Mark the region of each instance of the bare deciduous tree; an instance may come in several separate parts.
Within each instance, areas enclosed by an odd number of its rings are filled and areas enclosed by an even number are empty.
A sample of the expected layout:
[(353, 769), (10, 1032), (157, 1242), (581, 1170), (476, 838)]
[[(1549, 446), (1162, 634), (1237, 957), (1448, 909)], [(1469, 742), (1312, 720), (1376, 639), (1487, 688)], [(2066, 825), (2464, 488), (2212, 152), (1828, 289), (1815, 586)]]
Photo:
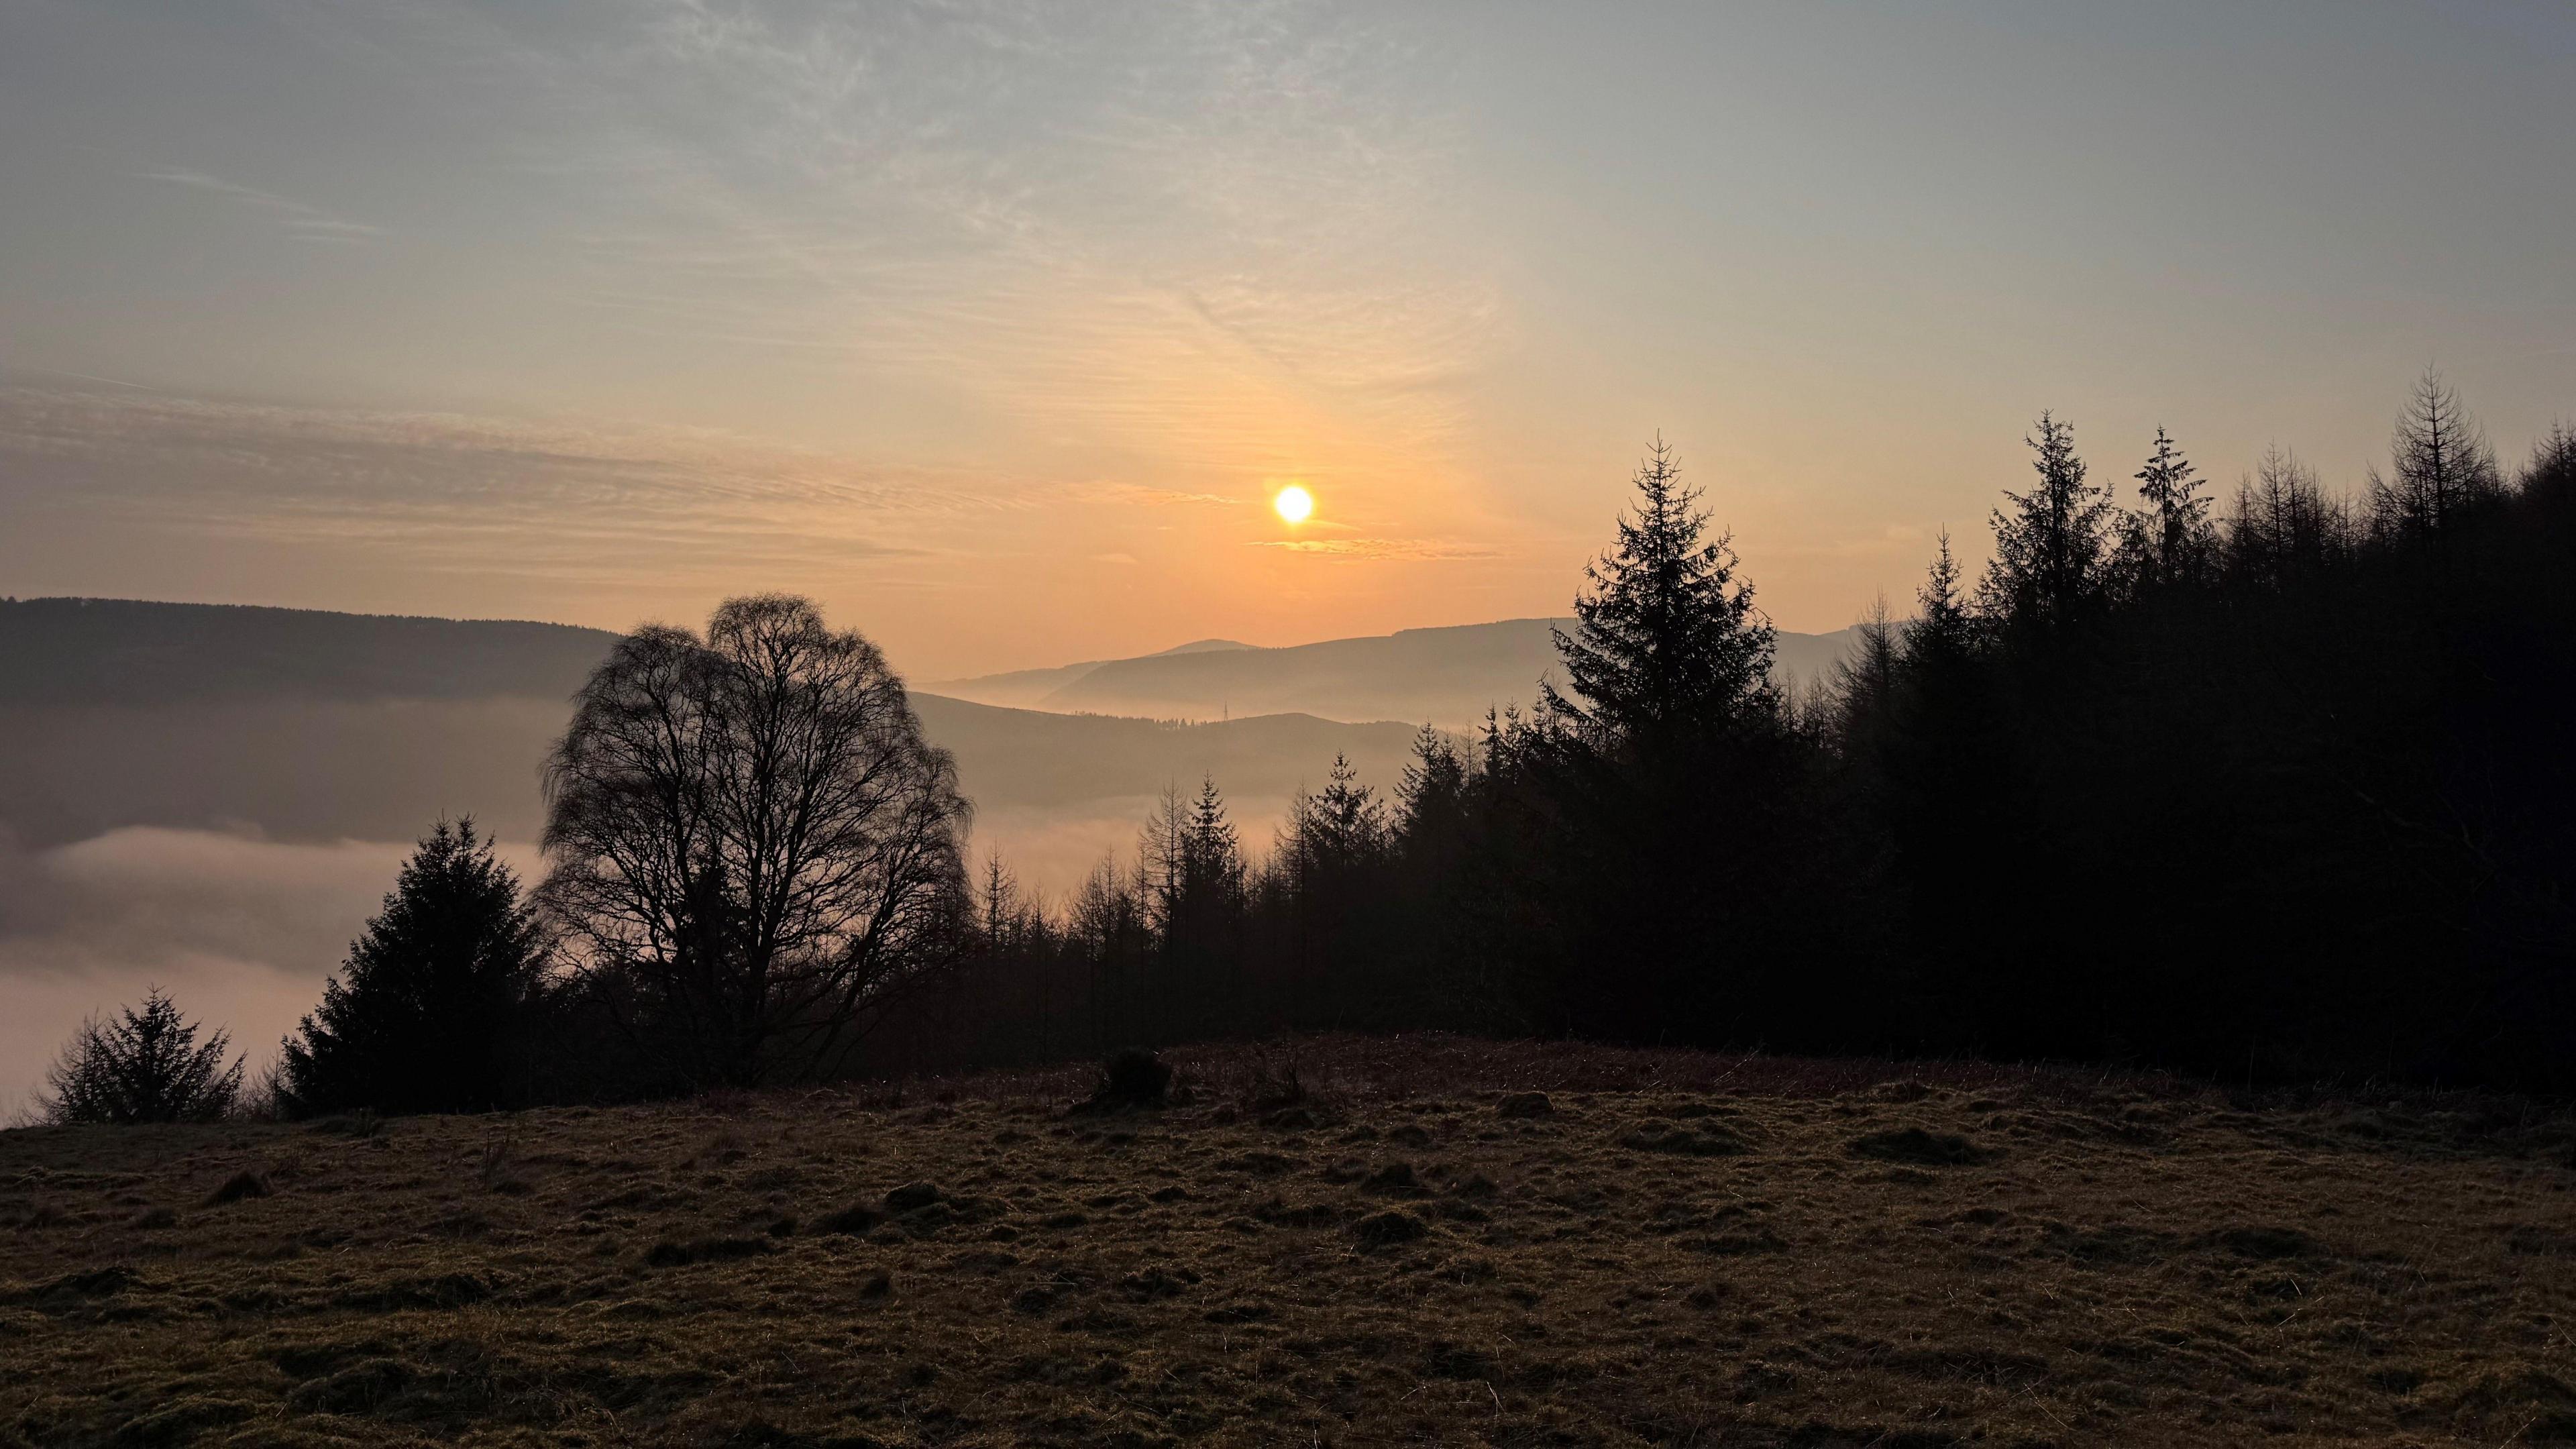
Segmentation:
[(855, 632), (831, 632), (809, 600), (770, 594), (725, 602), (702, 638), (680, 627), (649, 626), (625, 638), (578, 695), (576, 716), (547, 764), (549, 878), (541, 891), (600, 997), (662, 1070), (695, 1085), (750, 1085), (785, 1074), (833, 1071), (896, 995), (954, 964), (969, 909), (959, 839), (971, 809), (957, 791), (952, 757), (926, 742), (899, 681), (874, 646)]
[(2453, 388), (2435, 369), (2422, 374), (2392, 430), (2392, 470), (2384, 476), (2374, 467), (2367, 478), (2372, 523), (2384, 536), (2430, 538), (2456, 526), (2465, 511), (2498, 498), (2505, 488), (2488, 440)]

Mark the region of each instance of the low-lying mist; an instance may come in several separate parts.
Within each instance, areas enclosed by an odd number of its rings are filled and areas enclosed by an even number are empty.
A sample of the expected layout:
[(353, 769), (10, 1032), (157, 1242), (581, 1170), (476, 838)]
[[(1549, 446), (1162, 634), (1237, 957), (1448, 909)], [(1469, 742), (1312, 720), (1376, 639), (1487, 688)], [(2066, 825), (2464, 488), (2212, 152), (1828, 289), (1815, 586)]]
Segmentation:
[[(135, 1002), (157, 984), (206, 1027), (226, 1029), (255, 1074), (275, 1059), (278, 1042), (319, 999), (323, 985), (390, 887), (412, 840), (285, 841), (253, 833), (136, 825), (53, 846), (32, 846), (0, 829), (0, 1074), (0, 1122), (23, 1112), (66, 1037), (84, 1018)], [(1137, 834), (1155, 799), (1144, 795), (1089, 802), (1079, 810), (1007, 805), (980, 810), (971, 847), (977, 865), (998, 850), (1021, 887), (1060, 902), (1109, 855), (1132, 865)], [(1286, 796), (1230, 801), (1247, 844), (1265, 845), (1289, 809)], [(531, 886), (542, 876), (542, 861), (532, 841), (503, 839), (499, 852)]]
[(409, 842), (290, 843), (215, 831), (132, 826), (46, 849), (0, 834), (0, 986), (10, 1005), (0, 1016), (0, 1114), (23, 1108), (68, 1033), (85, 1017), (136, 1001), (151, 984), (165, 988), (199, 1021), (228, 1030), (256, 1069), (275, 1055), (276, 1042), (318, 998), (323, 980), (390, 885)]

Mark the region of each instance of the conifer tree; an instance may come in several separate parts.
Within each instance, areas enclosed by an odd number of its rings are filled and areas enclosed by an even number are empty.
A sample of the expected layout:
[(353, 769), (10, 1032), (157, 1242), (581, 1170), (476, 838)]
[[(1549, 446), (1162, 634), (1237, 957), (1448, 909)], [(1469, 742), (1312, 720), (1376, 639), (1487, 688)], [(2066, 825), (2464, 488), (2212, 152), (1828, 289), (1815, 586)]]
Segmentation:
[(1236, 829), (1230, 820), (1221, 794), (1211, 776), (1203, 778), (1202, 790), (1191, 805), (1182, 835), (1184, 875), (1188, 897), (1227, 908), (1238, 902), (1244, 888), (1247, 870)]
[(1319, 794), (1301, 797), (1292, 804), (1289, 834), (1294, 866), (1301, 878), (1309, 880), (1343, 874), (1374, 862), (1383, 852), (1387, 839), (1386, 809), (1371, 787), (1358, 783), (1356, 767), (1338, 752), (1328, 773), (1328, 786)]
[(2090, 618), (2106, 599), (2114, 510), (2107, 490), (2087, 482), (2085, 466), (2075, 452), (2072, 426), (2043, 411), (2037, 435), (2026, 439), (2040, 482), (2027, 493), (2004, 492), (2010, 508), (1992, 512), (1996, 551), (1979, 591), (1980, 610), (1998, 621), (2050, 630)]
[(231, 1110), (240, 1093), (244, 1065), (237, 1058), (228, 1064), (229, 1034), (219, 1029), (200, 1044), (197, 1025), (187, 1020), (167, 994), (154, 986), (139, 1009), (122, 1007), (116, 1018), (85, 1022), (47, 1074), (46, 1089), (37, 1097), (37, 1114), (47, 1122), (126, 1125), (214, 1121)]
[(1445, 733), (1426, 723), (1415, 738), (1412, 757), (1401, 775), (1397, 791), (1396, 836), (1408, 852), (1414, 851), (1435, 832), (1455, 831), (1462, 817), (1469, 780), (1467, 763), (1454, 741)]
[(2426, 369), (2392, 428), (2392, 471), (2384, 476), (2374, 466), (2367, 479), (2372, 525), (2384, 537), (2431, 539), (2456, 525), (2468, 510), (2501, 494), (2501, 476), (2486, 437), (2451, 386), (2436, 369)]
[(2240, 482), (2227, 530), (2228, 566), (2244, 582), (2268, 588), (2278, 588), (2321, 569), (2342, 554), (2353, 526), (2340, 504), (2326, 496), (2314, 470), (2289, 451), (2276, 445), (2266, 449), (2252, 478)]
[(394, 888), (325, 989), (324, 1000), (285, 1044), (282, 1094), (303, 1115), (364, 1108), (391, 1113), (486, 1110), (525, 1102), (529, 1069), (522, 1032), (543, 968), (545, 941), (534, 910), (522, 900), (518, 879), (469, 820), (439, 823), (403, 865)]
[(2158, 427), (2150, 458), (2135, 476), (2145, 508), (2122, 519), (2122, 552), (2129, 576), (2138, 584), (2153, 589), (2189, 581), (2199, 576), (2210, 557), (2216, 535), (2208, 517), (2210, 500), (2200, 495), (2202, 480), (2162, 427)]
[(1953, 552), (1946, 526), (1939, 532), (1937, 554), (1917, 592), (1918, 615), (1903, 627), (1904, 652), (1911, 663), (1960, 658), (1967, 654), (1973, 642), (1974, 624), (1961, 589), (1961, 572)]
[(1019, 885), (997, 850), (988, 854), (983, 878), (978, 887), (978, 917), (985, 950), (998, 953), (1009, 948), (1021, 917)]
[(1901, 630), (1889, 616), (1884, 596), (1880, 596), (1855, 627), (1857, 639), (1845, 658), (1834, 663), (1825, 725), (1847, 753), (1857, 753), (1864, 738), (1886, 725), (1893, 700), (1902, 656)]
[(2576, 498), (2576, 429), (2562, 420), (2553, 423), (2551, 429), (2535, 445), (2531, 459), (2523, 471), (2520, 487), (2527, 496), (2543, 499)]
[(1752, 716), (1768, 714), (1777, 701), (1769, 676), (1776, 641), (1772, 625), (1753, 606), (1751, 585), (1735, 576), (1738, 563), (1726, 534), (1708, 537), (1709, 515), (1696, 506), (1701, 492), (1682, 483), (1673, 450), (1659, 436), (1632, 479), (1638, 494), (1633, 509), (1619, 518), (1617, 547), (1585, 567), (1589, 589), (1575, 600), (1576, 629), (1553, 633), (1576, 702), (1549, 684), (1541, 686), (1547, 712), (1585, 734), (1633, 743), (1660, 742), (1685, 733), (1725, 728)]

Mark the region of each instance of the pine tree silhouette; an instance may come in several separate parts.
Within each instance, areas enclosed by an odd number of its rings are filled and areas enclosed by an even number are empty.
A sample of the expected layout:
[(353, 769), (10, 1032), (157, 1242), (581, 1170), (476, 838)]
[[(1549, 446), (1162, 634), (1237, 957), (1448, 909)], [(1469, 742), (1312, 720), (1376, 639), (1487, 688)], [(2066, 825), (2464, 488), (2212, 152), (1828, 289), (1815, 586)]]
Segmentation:
[(1638, 494), (1633, 510), (1620, 516), (1617, 547), (1585, 568), (1589, 589), (1575, 600), (1576, 629), (1553, 636), (1577, 702), (1546, 683), (1541, 694), (1549, 713), (1595, 735), (1643, 743), (1686, 732), (1723, 727), (1750, 712), (1767, 712), (1777, 703), (1769, 677), (1775, 645), (1774, 627), (1752, 606), (1753, 588), (1736, 576), (1737, 561), (1726, 534), (1707, 537), (1708, 514), (1696, 507), (1701, 492), (1683, 485), (1672, 449), (1659, 436), (1632, 479)]
[(534, 911), (522, 900), (516, 875), (494, 855), (494, 843), (468, 820), (438, 823), (402, 867), (393, 891), (353, 945), (341, 972), (326, 984), (323, 1001), (284, 1046), (282, 1092), (292, 1110), (305, 1115), (365, 1108), (388, 1113), (485, 1110), (524, 1102), (528, 1075), (520, 1034), (542, 970), (545, 942)]
[(55, 1123), (139, 1124), (213, 1121), (230, 1112), (239, 1095), (244, 1065), (237, 1059), (228, 1064), (229, 1034), (219, 1029), (200, 1044), (197, 1025), (187, 1020), (167, 994), (154, 986), (139, 1009), (123, 1008), (114, 1019), (89, 1021), (75, 1035), (51, 1070), (37, 1105), (40, 1117)]

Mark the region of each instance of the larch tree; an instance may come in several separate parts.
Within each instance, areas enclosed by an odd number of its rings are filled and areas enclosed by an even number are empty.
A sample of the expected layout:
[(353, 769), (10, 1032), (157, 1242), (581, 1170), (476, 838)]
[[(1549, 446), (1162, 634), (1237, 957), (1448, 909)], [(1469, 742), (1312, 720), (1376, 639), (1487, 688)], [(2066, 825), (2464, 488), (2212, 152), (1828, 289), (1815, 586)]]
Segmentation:
[(2384, 537), (2422, 539), (2436, 538), (2456, 525), (2467, 511), (2498, 496), (2503, 491), (2502, 476), (2482, 430), (2439, 371), (2429, 368), (2418, 380), (2392, 429), (2390, 472), (2370, 471), (2367, 487), (2372, 527)]

